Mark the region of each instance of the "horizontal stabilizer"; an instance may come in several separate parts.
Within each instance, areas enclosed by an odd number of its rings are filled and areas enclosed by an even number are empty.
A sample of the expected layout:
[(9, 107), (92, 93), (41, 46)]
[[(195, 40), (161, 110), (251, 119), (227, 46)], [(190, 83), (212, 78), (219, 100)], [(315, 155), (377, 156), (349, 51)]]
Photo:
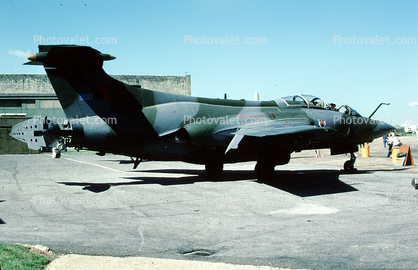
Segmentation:
[(29, 149), (37, 150), (42, 147), (46, 147), (46, 143), (42, 135), (43, 126), (44, 124), (44, 120), (40, 118), (33, 118), (19, 123), (12, 127), (12, 129), (9, 135), (14, 138), (20, 141), (27, 143)]
[(29, 149), (38, 150), (42, 147), (52, 147), (58, 144), (59, 136), (53, 134), (61, 129), (56, 123), (49, 123), (49, 121), (37, 117), (24, 121), (13, 126), (11, 132), (8, 134), (12, 137), (27, 144)]

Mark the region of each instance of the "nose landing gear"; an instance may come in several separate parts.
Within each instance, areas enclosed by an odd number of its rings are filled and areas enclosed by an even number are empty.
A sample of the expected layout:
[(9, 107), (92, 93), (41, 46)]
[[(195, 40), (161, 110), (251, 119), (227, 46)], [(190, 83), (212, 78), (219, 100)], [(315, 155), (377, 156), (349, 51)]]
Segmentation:
[(350, 160), (346, 161), (344, 164), (344, 172), (350, 173), (357, 172), (357, 170), (358, 169), (354, 168), (355, 160), (356, 162), (356, 157), (354, 153), (352, 152), (349, 154), (351, 155)]

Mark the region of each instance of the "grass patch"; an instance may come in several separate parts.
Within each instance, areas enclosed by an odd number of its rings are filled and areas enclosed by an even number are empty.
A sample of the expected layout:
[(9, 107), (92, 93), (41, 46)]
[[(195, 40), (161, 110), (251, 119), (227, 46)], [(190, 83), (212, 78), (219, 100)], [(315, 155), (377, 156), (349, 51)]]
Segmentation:
[(36, 254), (30, 252), (29, 249), (20, 245), (0, 243), (0, 264), (1, 270), (28, 269), (29, 270), (43, 269), (51, 261), (48, 259), (40, 255)]

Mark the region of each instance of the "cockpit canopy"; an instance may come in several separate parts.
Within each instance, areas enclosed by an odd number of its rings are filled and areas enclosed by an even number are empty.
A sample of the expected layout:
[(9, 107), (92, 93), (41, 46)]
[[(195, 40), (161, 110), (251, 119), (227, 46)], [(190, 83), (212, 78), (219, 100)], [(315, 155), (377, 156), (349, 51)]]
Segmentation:
[(281, 98), (274, 100), (279, 107), (301, 107), (317, 109), (330, 110), (338, 111), (346, 114), (351, 116), (355, 116), (362, 117), (358, 112), (347, 105), (343, 105), (337, 108), (335, 104), (331, 103), (325, 107), (323, 100), (315, 96), (306, 94), (301, 94), (299, 95), (289, 96)]
[(347, 105), (343, 105), (338, 108), (338, 110), (339, 112), (344, 113), (351, 116), (355, 116), (362, 117), (358, 112), (349, 106)]
[(274, 100), (278, 105), (280, 107), (295, 106), (300, 107), (304, 107), (313, 108), (311, 107), (320, 108), (324, 108), (324, 102), (319, 98), (311, 95), (307, 95), (305, 94), (303, 95), (299, 95), (289, 96)]

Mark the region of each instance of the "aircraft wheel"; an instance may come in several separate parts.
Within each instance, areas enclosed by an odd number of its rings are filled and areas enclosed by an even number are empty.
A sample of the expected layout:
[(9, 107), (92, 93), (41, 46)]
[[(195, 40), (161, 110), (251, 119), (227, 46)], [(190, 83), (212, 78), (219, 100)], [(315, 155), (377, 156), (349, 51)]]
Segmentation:
[(223, 171), (223, 163), (209, 163), (205, 165), (205, 169), (208, 175), (213, 176), (219, 176)]
[(264, 163), (257, 162), (256, 166), (254, 171), (256, 176), (258, 180), (262, 181), (266, 181), (271, 180), (273, 179), (275, 170), (274, 171), (275, 166), (273, 163), (265, 162), (267, 163), (262, 162)]
[(356, 156), (352, 151), (350, 154), (350, 160), (346, 161), (344, 164), (344, 171), (347, 172), (352, 172), (357, 170), (355, 169), (354, 166), (356, 160)]
[(344, 171), (353, 171), (354, 169), (354, 163), (350, 161), (346, 161), (344, 164)]

